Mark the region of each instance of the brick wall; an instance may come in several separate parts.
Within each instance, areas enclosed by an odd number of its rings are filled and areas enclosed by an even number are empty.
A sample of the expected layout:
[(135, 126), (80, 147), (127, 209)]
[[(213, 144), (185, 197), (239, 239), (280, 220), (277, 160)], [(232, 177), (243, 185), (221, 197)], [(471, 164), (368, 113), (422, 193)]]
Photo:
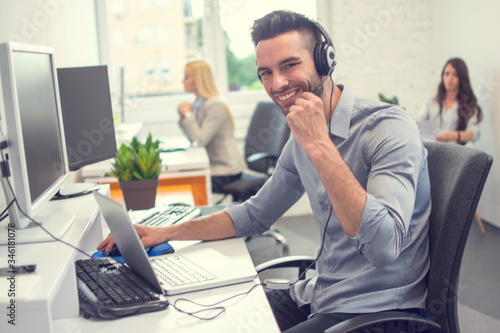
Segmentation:
[(426, 97), (434, 94), (439, 80), (439, 73), (434, 72), (433, 55), (432, 0), (366, 0), (362, 1), (342, 0), (330, 0), (330, 19), (326, 24), (336, 49), (337, 66), (334, 77), (337, 83), (345, 84), (355, 94), (378, 100), (378, 94), (382, 93), (387, 97), (397, 96), (401, 105), (411, 114), (415, 114)]

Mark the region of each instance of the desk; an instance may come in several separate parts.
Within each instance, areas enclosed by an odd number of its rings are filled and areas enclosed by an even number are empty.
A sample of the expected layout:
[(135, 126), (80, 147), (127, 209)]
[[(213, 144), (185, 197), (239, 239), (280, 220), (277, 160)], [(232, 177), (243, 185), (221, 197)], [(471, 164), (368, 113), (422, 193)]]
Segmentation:
[[(83, 317), (54, 320), (54, 328), (56, 332), (100, 332), (104, 333), (117, 332), (138, 332), (157, 333), (173, 332), (177, 333), (194, 332), (280, 332), (269, 305), (262, 287), (258, 287), (247, 295), (239, 297), (222, 304), (227, 310), (221, 317), (208, 321), (203, 321), (177, 311), (171, 305), (164, 311), (150, 313), (108, 321), (83, 319)], [(241, 284), (181, 295), (168, 297), (171, 304), (178, 298), (186, 298), (204, 304), (211, 304), (240, 293), (248, 291), (255, 283), (259, 283), (258, 278), (254, 282)], [(210, 247), (234, 259), (249, 265), (253, 265), (246, 249), (243, 239), (230, 239), (220, 241), (199, 243), (191, 246)], [(186, 303), (179, 304), (182, 309), (194, 311), (202, 308)]]
[[(204, 147), (191, 147), (183, 151), (178, 151), (161, 154), (162, 162), (163, 167), (159, 179), (159, 186), (163, 188), (169, 186), (190, 185), (196, 207), (207, 205), (211, 202), (211, 181), (208, 155)], [(111, 170), (111, 165), (114, 159), (110, 159), (105, 161), (87, 166), (82, 169), (82, 177), (87, 182), (111, 184), (111, 191), (117, 190), (120, 191), (118, 183), (116, 179), (112, 177), (104, 177), (105, 173)]]
[[(16, 326), (8, 325), (6, 291), (1, 290), (0, 299), (1, 314), (0, 323), (0, 332), (127, 332), (131, 331), (148, 332), (198, 332), (202, 331), (217, 332), (280, 332), (261, 286), (259, 286), (246, 296), (225, 303), (226, 313), (213, 321), (202, 321), (177, 311), (170, 305), (168, 310), (113, 320), (88, 320), (78, 316), (78, 302), (75, 271), (73, 261), (82, 255), (63, 244), (54, 241), (46, 243), (16, 245), (16, 261), (20, 265), (37, 263), (37, 272), (31, 275), (36, 279), (29, 281), (17, 276), (16, 290), (30, 290), (23, 298), (16, 299)], [(46, 212), (76, 213), (76, 219), (62, 239), (90, 253), (94, 252), (96, 246), (103, 238), (104, 225), (96, 203), (92, 195), (50, 202), (46, 208)], [(174, 247), (188, 246), (210, 247), (246, 265), (253, 265), (245, 245), (243, 239), (229, 239), (219, 241), (198, 243), (194, 242), (171, 242)], [(241, 284), (181, 295), (201, 303), (211, 303), (248, 290), (260, 280), (256, 279), (253, 283)], [(6, 260), (8, 252), (7, 246), (0, 246), (0, 260)], [(103, 194), (109, 194), (109, 186), (105, 185), (99, 190)], [(178, 296), (173, 296), (168, 298), (172, 303)]]
[[(49, 332), (54, 318), (64, 318), (77, 316), (79, 312), (74, 263), (76, 250), (58, 242), (48, 242), (35, 244), (18, 244), (13, 247), (16, 263), (20, 265), (37, 264), (36, 273), (16, 276), (16, 298), (7, 297), (4, 283), (0, 292), (0, 332)], [(43, 213), (47, 215), (57, 213), (72, 213), (76, 215), (75, 219), (63, 237), (63, 240), (83, 250), (93, 252), (96, 246), (103, 237), (102, 220), (97, 204), (91, 194), (64, 200), (51, 201), (43, 207)], [(15, 302), (16, 327), (8, 324), (6, 302), (12, 302), (13, 298)], [(0, 258), (2, 267), (6, 265), (8, 256), (11, 251), (7, 246), (0, 246)], [(109, 186), (102, 186), (100, 193), (109, 195)]]

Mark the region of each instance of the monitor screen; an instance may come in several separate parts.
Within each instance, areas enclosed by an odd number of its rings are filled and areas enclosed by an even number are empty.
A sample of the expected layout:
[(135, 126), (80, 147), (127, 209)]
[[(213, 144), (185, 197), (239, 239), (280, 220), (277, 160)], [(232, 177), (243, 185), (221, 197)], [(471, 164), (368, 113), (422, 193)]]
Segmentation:
[(71, 172), (84, 166), (114, 157), (117, 153), (117, 147), (113, 122), (113, 115), (107, 66), (93, 66), (89, 67), (65, 68), (57, 69), (61, 105), (69, 166)]
[(28, 176), (28, 182), (32, 205), (64, 175), (64, 162), (63, 145), (61, 140), (55, 88), (52, 78), (52, 65), (50, 55), (24, 52), (13, 52), (14, 75), (16, 86), (22, 136)]
[[(56, 210), (46, 209), (50, 200), (64, 184), (69, 175), (64, 134), (60, 107), (53, 49), (48, 47), (12, 42), (0, 43), (0, 67), (3, 102), (1, 109), (2, 132), (9, 146), (1, 153), (10, 170), (10, 176), (6, 180), (2, 177), (2, 186), (5, 196), (9, 202), (15, 197), (18, 204), (11, 205), (9, 209), (9, 228), (17, 228), (16, 241), (20, 243), (55, 240), (45, 230), (47, 230), (56, 237), (61, 237), (72, 222), (74, 214), (64, 214)], [(8, 240), (4, 237), (6, 228), (0, 228), (0, 245)], [(36, 224), (42, 224), (45, 229), (38, 228)]]

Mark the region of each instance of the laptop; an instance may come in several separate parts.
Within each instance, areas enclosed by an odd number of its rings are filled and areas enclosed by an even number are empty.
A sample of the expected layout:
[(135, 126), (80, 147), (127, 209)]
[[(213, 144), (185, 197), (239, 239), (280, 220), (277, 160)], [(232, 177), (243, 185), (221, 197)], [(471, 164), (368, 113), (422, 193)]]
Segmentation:
[[(257, 274), (253, 267), (246, 267), (230, 260), (230, 258), (215, 250), (208, 248), (183, 248), (175, 253), (149, 258), (144, 248), (129, 216), (125, 209), (118, 203), (109, 198), (94, 191), (94, 196), (107, 223), (125, 262), (133, 271), (147, 281), (156, 289), (166, 295), (173, 295), (252, 281), (256, 278)], [(169, 282), (161, 278), (166, 268), (161, 267), (166, 259), (172, 256), (176, 256), (188, 261), (190, 266), (197, 268), (211, 276), (206, 280), (187, 284), (173, 285)]]

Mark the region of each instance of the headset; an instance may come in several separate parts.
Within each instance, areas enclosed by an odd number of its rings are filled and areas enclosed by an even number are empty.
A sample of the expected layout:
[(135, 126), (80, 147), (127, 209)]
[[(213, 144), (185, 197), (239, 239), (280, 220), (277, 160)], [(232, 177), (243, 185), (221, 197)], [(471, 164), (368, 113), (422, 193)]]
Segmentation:
[[(313, 58), (315, 65), (317, 71), (320, 76), (329, 76), (333, 71), (336, 64), (335, 55), (335, 50), (332, 42), (328, 34), (324, 28), (318, 23), (314, 22), (315, 27), (316, 27), (323, 37), (325, 41), (319, 42), (315, 45), (313, 54)], [(323, 84), (325, 80), (323, 80), (320, 85), (313, 90), (313, 92), (317, 89)], [(259, 79), (262, 83), (262, 77), (258, 74)]]
[(315, 47), (313, 56), (315, 65), (317, 71), (320, 76), (326, 76), (330, 75), (333, 71), (336, 64), (335, 57), (335, 50), (332, 42), (328, 34), (324, 28), (318, 23), (314, 22), (316, 27), (324, 37), (325, 41), (317, 43)]

